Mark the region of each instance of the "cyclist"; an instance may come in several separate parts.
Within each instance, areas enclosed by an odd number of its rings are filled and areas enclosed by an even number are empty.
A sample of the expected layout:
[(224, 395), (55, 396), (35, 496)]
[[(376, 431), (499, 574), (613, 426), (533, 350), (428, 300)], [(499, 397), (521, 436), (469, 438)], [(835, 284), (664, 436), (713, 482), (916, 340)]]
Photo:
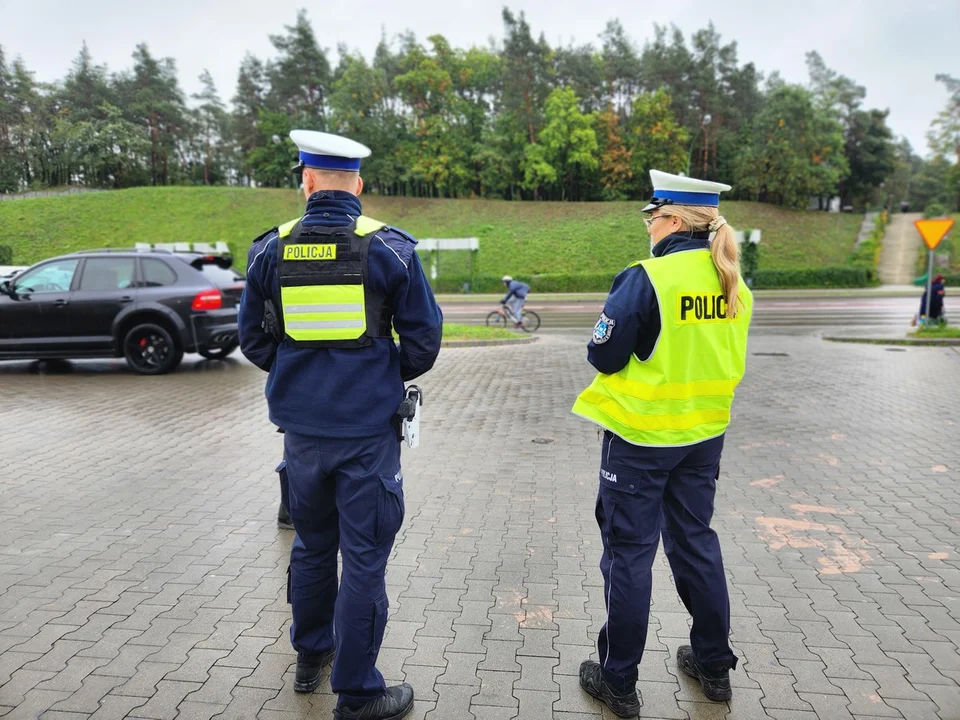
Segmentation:
[(515, 323), (515, 327), (519, 328), (523, 325), (521, 321), (522, 315), (522, 310), (531, 287), (528, 284), (515, 280), (509, 275), (504, 275), (502, 280), (506, 287), (507, 293), (500, 304), (506, 305), (513, 316)]

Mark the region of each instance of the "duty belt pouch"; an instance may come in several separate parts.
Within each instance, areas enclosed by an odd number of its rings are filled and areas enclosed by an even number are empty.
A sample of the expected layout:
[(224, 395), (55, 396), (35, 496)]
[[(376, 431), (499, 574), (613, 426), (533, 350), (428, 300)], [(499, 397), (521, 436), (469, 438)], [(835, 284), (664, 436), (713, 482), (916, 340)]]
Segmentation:
[(372, 235), (358, 236), (354, 226), (305, 228), (299, 222), (288, 236), (278, 242), (278, 267), (280, 286), (281, 311), (285, 339), (296, 347), (336, 348), (351, 349), (371, 346), (374, 337), (391, 337), (392, 317), (384, 296), (371, 292), (365, 283), (367, 273), (369, 248)]

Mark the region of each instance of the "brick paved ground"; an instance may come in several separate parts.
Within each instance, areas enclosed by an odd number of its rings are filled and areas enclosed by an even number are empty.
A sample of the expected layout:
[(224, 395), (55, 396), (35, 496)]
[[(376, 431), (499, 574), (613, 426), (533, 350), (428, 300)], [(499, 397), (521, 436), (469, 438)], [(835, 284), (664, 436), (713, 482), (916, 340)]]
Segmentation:
[[(116, 367), (77, 365), (72, 373), (40, 375), (21, 364), (0, 366), (0, 715), (9, 718), (328, 718), (334, 699), (327, 683), (310, 698), (294, 695), (284, 585), (290, 534), (275, 528), (277, 488), (272, 471), (282, 445), (265, 418), (261, 373), (243, 363), (189, 366), (169, 377), (143, 379)], [(742, 659), (732, 704), (709, 705), (671, 662), (689, 627), (662, 557), (658, 558), (648, 651), (640, 669), (644, 718), (960, 718), (960, 407), (960, 353), (936, 348), (893, 353), (879, 347), (823, 344), (812, 338), (759, 337), (752, 342), (753, 357), (737, 401), (722, 472), (715, 525), (721, 535), (732, 597), (733, 643)], [(599, 448), (595, 430), (567, 413), (573, 397), (590, 379), (581, 337), (562, 335), (527, 347), (449, 350), (427, 380), (423, 445), (404, 456), (408, 515), (387, 576), (393, 610), (379, 665), (389, 681), (412, 681), (419, 697), (412, 718), (488, 720), (603, 717), (600, 706), (580, 691), (575, 675), (603, 620), (598, 533), (592, 516)]]

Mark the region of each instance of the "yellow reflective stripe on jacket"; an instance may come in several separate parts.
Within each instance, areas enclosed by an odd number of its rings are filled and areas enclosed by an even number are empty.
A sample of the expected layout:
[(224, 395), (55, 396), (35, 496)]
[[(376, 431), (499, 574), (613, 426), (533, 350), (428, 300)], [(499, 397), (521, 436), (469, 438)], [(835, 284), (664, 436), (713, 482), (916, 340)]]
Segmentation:
[(634, 380), (616, 374), (603, 377), (603, 382), (613, 391), (628, 396), (648, 401), (669, 400), (684, 400), (696, 397), (723, 396), (732, 396), (737, 383), (733, 380), (721, 381), (698, 381), (687, 383), (670, 383), (662, 385), (652, 385)]
[(356, 340), (366, 331), (366, 316), (363, 284), (343, 285), (291, 286), (281, 287), (281, 303), (286, 334), (296, 341), (341, 340)]
[(693, 429), (705, 424), (719, 422), (728, 423), (730, 418), (730, 410), (721, 408), (705, 410), (696, 410), (680, 414), (650, 415), (639, 414), (628, 411), (615, 400), (589, 388), (580, 395), (584, 401), (591, 404), (607, 416), (629, 427), (637, 430), (650, 432), (663, 431), (679, 431)]

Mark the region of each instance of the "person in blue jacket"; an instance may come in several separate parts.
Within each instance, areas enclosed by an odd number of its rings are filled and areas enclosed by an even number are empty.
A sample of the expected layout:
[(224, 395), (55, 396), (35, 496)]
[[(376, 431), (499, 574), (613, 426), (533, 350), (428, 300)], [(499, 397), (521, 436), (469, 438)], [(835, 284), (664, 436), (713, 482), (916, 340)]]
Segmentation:
[(515, 327), (519, 328), (522, 324), (522, 310), (531, 287), (528, 284), (515, 280), (510, 275), (504, 275), (502, 280), (506, 287), (507, 293), (500, 303), (508, 306), (515, 322)]
[(604, 577), (607, 620), (600, 630), (597, 645), (599, 660), (586, 659), (580, 666), (580, 686), (620, 717), (637, 717), (641, 709), (638, 675), (648, 632), (653, 563), (661, 535), (679, 597), (693, 619), (689, 643), (676, 648), (677, 668), (698, 681), (707, 699), (720, 702), (732, 699), (730, 673), (739, 662), (730, 644), (730, 607), (719, 537), (710, 527), (732, 395), (744, 372), (753, 298), (739, 274), (737, 242), (733, 231), (719, 212), (720, 192), (732, 189), (728, 185), (650, 170), (655, 196), (641, 212), (654, 245), (651, 259), (631, 264), (616, 277), (587, 347), (587, 360), (599, 373), (573, 406), (576, 414), (604, 428), (595, 514), (604, 547), (600, 565)]
[[(296, 692), (311, 692), (319, 686), (322, 668), (332, 661), (331, 686), (339, 695), (335, 718), (373, 720), (404, 717), (413, 705), (413, 688), (406, 683), (388, 688), (375, 665), (387, 620), (386, 563), (404, 515), (398, 408), (404, 397), (404, 383), (430, 371), (440, 351), (443, 319), (415, 251), (416, 241), (404, 232), (362, 215), (360, 161), (370, 150), (348, 139), (319, 132), (296, 130), (289, 135), (299, 148), (303, 192), (307, 199), (305, 215), (261, 235), (250, 248), (246, 286), (238, 313), (241, 351), (253, 363), (267, 372), (266, 393), (270, 421), (284, 429), (284, 456), (288, 478), (289, 512), (296, 530), (288, 574), (288, 600), (292, 605), (291, 642), (297, 653)], [(337, 552), (342, 556), (341, 581), (337, 582)]]

